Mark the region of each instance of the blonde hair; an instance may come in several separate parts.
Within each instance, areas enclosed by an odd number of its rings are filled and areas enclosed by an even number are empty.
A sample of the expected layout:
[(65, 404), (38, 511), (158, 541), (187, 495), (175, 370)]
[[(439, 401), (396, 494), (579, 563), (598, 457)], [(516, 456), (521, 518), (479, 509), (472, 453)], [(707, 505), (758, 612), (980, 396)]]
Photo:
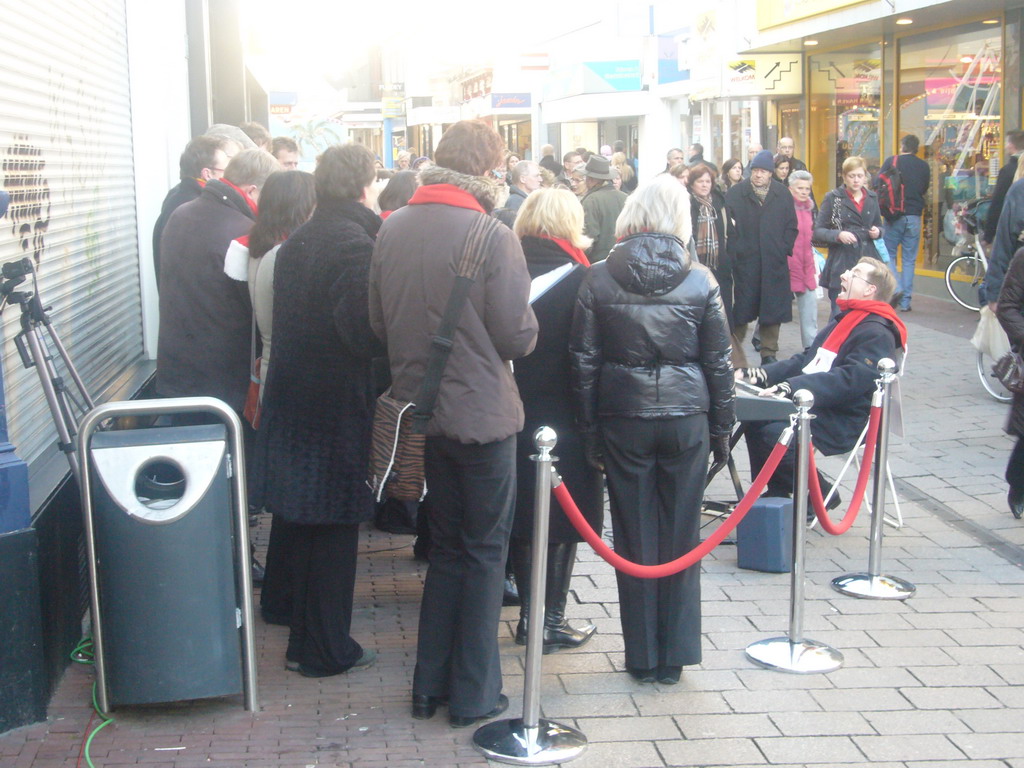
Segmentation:
[(860, 257), (859, 263), (863, 263), (872, 267), (872, 272), (865, 280), (876, 287), (875, 299), (888, 303), (892, 301), (897, 288), (895, 277), (889, 268), (881, 261), (872, 257)]
[(632, 167), (628, 163), (625, 153), (621, 152), (616, 152), (611, 156), (610, 161), (611, 165), (619, 170), (623, 184), (633, 178), (634, 174)]
[(564, 239), (580, 249), (585, 249), (591, 246), (593, 240), (583, 234), (584, 218), (583, 207), (574, 193), (562, 188), (541, 188), (530, 194), (520, 207), (514, 223), (514, 232), (520, 238), (528, 236), (546, 236)]
[(850, 156), (843, 161), (842, 168), (842, 175), (844, 176), (853, 171), (859, 169), (863, 170), (867, 172), (866, 164), (863, 158), (859, 156)]
[(262, 149), (255, 148), (242, 150), (229, 161), (224, 173), (224, 178), (237, 186), (254, 185), (261, 190), (269, 175), (282, 169), (280, 163), (273, 155)]
[(627, 198), (625, 205), (616, 222), (615, 232), (616, 238), (622, 238), (637, 233), (648, 232), (674, 235), (686, 243), (690, 240), (691, 232), (690, 199), (687, 191), (673, 175), (661, 174), (649, 182), (643, 185)]

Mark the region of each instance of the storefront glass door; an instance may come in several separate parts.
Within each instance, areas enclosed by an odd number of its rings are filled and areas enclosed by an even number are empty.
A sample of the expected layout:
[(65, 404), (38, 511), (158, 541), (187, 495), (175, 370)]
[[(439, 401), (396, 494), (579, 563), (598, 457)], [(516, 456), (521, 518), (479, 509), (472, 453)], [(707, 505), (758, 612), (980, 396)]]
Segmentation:
[(851, 155), (862, 156), (870, 169), (880, 164), (881, 49), (876, 43), (809, 56), (809, 117), (808, 168), (814, 177), (815, 198), (822, 200), (826, 192), (839, 184), (842, 162)]
[(914, 133), (921, 141), (921, 154), (932, 167), (932, 181), (922, 222), (922, 246), (918, 259), (918, 269), (944, 271), (949, 262), (953, 246), (952, 218), (955, 205), (991, 193), (999, 167), (1002, 129), (1001, 114), (1002, 47), (1000, 25), (978, 23), (904, 38), (899, 41), (899, 76), (897, 105), (899, 137)]

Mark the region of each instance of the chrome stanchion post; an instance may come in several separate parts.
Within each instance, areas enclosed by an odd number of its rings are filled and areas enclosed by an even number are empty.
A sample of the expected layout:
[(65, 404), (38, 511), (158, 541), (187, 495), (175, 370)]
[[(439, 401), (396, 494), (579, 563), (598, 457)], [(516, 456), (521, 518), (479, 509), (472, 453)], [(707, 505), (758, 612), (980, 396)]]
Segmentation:
[(877, 364), (881, 375), (878, 389), (873, 400), (873, 405), (880, 405), (882, 410), (876, 447), (872, 494), (872, 511), (868, 571), (864, 573), (850, 573), (833, 579), (831, 585), (837, 591), (843, 594), (860, 598), (877, 599), (904, 600), (916, 593), (916, 586), (900, 578), (881, 574), (881, 556), (887, 479), (886, 475), (891, 409), (891, 388), (896, 376), (896, 364), (890, 359), (884, 358)]
[(542, 665), (549, 518), (554, 456), (550, 455), (557, 442), (557, 434), (550, 427), (540, 427), (533, 436), (538, 453), (530, 457), (538, 465), (535, 492), (530, 601), (525, 670), (523, 717), (488, 723), (476, 730), (473, 738), (474, 746), (487, 757), (502, 762), (523, 765), (545, 765), (565, 762), (579, 756), (586, 749), (587, 739), (580, 731), (540, 717), (540, 690)]
[(789, 635), (755, 642), (745, 648), (748, 658), (760, 666), (779, 671), (800, 674), (808, 674), (834, 671), (843, 665), (843, 657), (841, 653), (827, 645), (803, 637), (803, 613), (805, 570), (804, 561), (806, 518), (808, 505), (809, 463), (811, 446), (810, 422), (814, 418), (810, 413), (813, 403), (813, 396), (808, 390), (797, 390), (793, 398), (798, 410), (796, 421), (798, 435), (794, 484), (793, 523), (793, 562), (790, 594)]

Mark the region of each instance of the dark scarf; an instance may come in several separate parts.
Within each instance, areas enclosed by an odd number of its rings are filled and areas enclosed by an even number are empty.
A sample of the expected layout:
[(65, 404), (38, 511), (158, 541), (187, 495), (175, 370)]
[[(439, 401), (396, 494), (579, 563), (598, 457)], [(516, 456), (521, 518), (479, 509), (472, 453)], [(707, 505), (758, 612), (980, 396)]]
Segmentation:
[(719, 248), (716, 224), (717, 220), (717, 214), (711, 198), (703, 198), (695, 194), (693, 196), (699, 205), (695, 243), (696, 251), (700, 262), (711, 269), (717, 269)]

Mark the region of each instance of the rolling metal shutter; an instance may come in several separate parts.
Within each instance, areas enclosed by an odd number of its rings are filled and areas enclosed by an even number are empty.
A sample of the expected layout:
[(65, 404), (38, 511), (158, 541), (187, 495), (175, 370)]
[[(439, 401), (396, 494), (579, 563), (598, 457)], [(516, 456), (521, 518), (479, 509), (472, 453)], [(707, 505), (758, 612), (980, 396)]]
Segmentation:
[[(10, 210), (0, 222), (0, 264), (30, 256), (37, 263), (39, 291), (45, 305), (52, 307), (51, 320), (93, 397), (143, 354), (143, 346), (126, 31), (125, 0), (56, 0), (36, 3), (0, 0), (0, 146), (3, 188), (11, 194)], [(22, 459), (30, 463), (54, 444), (56, 433), (35, 371), (23, 368), (13, 340), (21, 328), (19, 309), (8, 306), (2, 313), (2, 358), (10, 438)], [(29, 280), (19, 289), (31, 290)]]

